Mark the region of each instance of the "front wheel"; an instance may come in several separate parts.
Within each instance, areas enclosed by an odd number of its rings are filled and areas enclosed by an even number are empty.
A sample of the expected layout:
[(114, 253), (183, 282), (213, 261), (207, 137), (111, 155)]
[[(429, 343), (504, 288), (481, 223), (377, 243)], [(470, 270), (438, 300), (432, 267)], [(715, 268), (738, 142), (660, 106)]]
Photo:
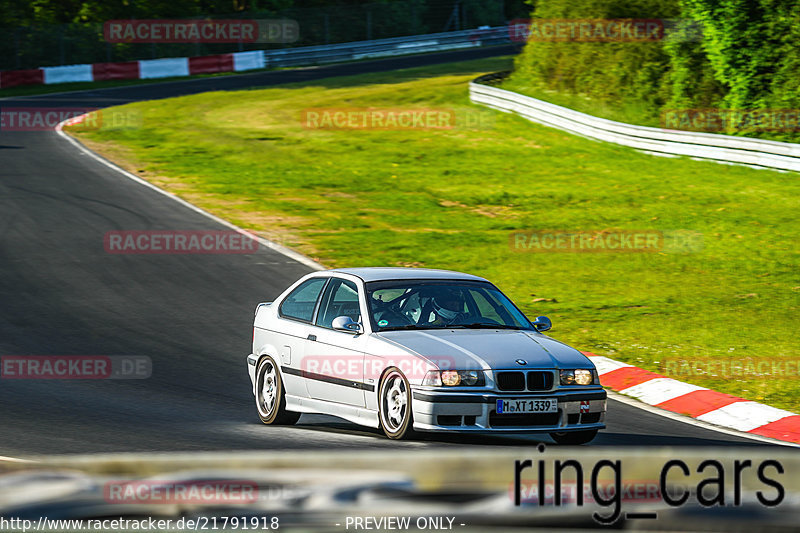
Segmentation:
[(255, 398), (259, 417), (264, 424), (283, 424), (290, 425), (295, 423), (300, 418), (300, 413), (285, 410), (286, 402), (281, 376), (273, 359), (269, 356), (264, 356), (259, 361), (256, 373), (256, 385)]
[(412, 395), (408, 381), (399, 369), (391, 367), (384, 374), (379, 386), (378, 398), (379, 404), (379, 420), (381, 428), (388, 438), (397, 440), (410, 437), (413, 433), (413, 422), (411, 406)]
[(589, 430), (569, 432), (550, 433), (550, 437), (558, 444), (571, 445), (578, 445), (585, 444), (591, 441), (596, 437), (598, 430)]

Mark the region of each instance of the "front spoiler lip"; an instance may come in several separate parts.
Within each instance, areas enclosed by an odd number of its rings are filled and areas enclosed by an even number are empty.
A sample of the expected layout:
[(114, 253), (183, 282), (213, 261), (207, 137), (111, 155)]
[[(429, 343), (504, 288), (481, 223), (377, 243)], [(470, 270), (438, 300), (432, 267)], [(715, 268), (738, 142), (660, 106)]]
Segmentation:
[[(532, 398), (556, 398), (561, 411), (563, 404), (584, 401), (596, 400), (607, 401), (607, 392), (599, 387), (580, 390), (559, 390), (536, 393), (526, 391), (513, 394), (482, 390), (471, 392), (466, 391), (453, 392), (413, 388), (413, 399), (418, 404), (427, 404), (435, 408), (447, 409), (449, 405), (453, 406), (467, 404), (480, 405), (483, 414), (478, 417), (487, 417), (492, 405), (499, 399), (508, 398), (521, 399)], [(489, 418), (484, 418), (482, 425), (466, 426), (444, 426), (436, 424), (415, 422), (414, 429), (423, 432), (474, 434), (539, 434), (597, 430), (606, 429), (605, 421), (584, 424), (545, 426), (506, 426), (490, 427), (487, 423)], [(606, 413), (607, 409), (603, 410), (594, 412)]]
[(492, 434), (496, 435), (509, 434), (531, 434), (554, 433), (563, 433), (590, 430), (599, 430), (607, 428), (604, 423), (588, 424), (583, 424), (578, 427), (539, 426), (533, 427), (498, 427), (494, 428), (478, 427), (468, 427), (446, 426), (420, 424), (414, 423), (414, 430), (422, 432), (451, 433)]
[(499, 393), (491, 391), (459, 392), (448, 392), (425, 389), (415, 389), (413, 391), (413, 400), (434, 403), (482, 403), (493, 404), (497, 399), (506, 398), (522, 399), (529, 398), (555, 398), (560, 402), (567, 402), (591, 400), (607, 400), (607, 393), (604, 389), (572, 390), (561, 390), (536, 392), (522, 391), (518, 393)]

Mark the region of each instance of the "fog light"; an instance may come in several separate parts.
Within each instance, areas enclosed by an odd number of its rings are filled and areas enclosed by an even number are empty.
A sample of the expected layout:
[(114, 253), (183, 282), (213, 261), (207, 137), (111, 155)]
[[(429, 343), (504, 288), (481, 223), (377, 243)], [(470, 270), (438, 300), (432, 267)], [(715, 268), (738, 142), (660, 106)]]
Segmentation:
[(443, 384), (449, 386), (457, 386), (461, 381), (458, 371), (443, 371), (441, 374), (441, 379)]

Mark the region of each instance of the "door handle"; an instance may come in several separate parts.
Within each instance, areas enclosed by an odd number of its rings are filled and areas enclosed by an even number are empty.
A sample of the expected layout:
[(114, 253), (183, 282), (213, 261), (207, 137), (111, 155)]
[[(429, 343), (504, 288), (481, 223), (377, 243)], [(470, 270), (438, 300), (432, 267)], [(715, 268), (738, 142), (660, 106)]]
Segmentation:
[(307, 337), (307, 340), (314, 341), (318, 340), (317, 339), (317, 336), (313, 334), (309, 334)]

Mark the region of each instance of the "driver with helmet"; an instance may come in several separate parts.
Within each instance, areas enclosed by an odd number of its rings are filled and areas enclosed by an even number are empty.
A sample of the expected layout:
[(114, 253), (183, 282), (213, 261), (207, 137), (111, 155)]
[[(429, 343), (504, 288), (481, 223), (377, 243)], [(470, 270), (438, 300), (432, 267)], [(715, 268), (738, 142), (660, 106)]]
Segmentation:
[(431, 315), (433, 318), (429, 320), (429, 324), (434, 325), (442, 325), (446, 326), (454, 323), (460, 316), (463, 317), (465, 313), (465, 298), (460, 289), (449, 287), (440, 287), (432, 300), (432, 311)]

